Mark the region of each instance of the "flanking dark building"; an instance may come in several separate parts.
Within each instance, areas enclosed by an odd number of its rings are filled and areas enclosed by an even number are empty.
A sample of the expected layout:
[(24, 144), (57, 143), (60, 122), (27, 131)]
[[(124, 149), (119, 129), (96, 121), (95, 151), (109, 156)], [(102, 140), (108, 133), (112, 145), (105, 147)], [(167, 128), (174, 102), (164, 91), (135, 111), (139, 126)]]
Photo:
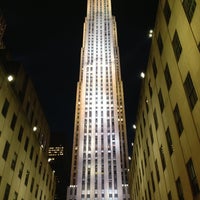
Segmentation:
[(55, 190), (56, 187), (55, 176), (48, 162), (48, 151), (50, 139), (50, 130), (43, 111), (34, 86), (30, 78), (26, 73), (22, 65), (18, 62), (12, 60), (8, 51), (4, 49), (5, 50), (0, 50), (0, 197), (5, 200), (15, 199), (26, 200), (31, 199), (54, 200)]
[(132, 162), (130, 167), (129, 178), (130, 194), (132, 200), (152, 199), (159, 200), (165, 200), (180, 199), (178, 200), (200, 199), (200, 192), (199, 188), (200, 180), (200, 100), (200, 28), (200, 1), (196, 0), (160, 0), (159, 2), (148, 63), (147, 69), (142, 84), (139, 102), (134, 143), (133, 149)]

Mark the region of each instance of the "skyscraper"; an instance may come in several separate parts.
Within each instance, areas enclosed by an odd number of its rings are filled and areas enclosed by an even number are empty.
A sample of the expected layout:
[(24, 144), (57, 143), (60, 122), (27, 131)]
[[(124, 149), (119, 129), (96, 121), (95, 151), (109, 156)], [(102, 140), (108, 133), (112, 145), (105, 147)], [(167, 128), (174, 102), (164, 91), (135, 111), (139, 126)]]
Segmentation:
[(128, 173), (128, 155), (126, 129), (124, 103), (123, 90), (123, 86), (121, 78), (119, 52), (117, 37), (117, 28), (115, 19), (112, 15), (111, 0), (88, 0), (87, 5), (87, 14), (84, 25), (83, 34), (83, 41), (81, 50), (80, 65), (80, 74), (77, 86), (76, 109), (75, 114), (74, 137), (70, 185), (67, 192), (67, 199), (86, 200), (100, 199), (129, 200), (127, 173)]

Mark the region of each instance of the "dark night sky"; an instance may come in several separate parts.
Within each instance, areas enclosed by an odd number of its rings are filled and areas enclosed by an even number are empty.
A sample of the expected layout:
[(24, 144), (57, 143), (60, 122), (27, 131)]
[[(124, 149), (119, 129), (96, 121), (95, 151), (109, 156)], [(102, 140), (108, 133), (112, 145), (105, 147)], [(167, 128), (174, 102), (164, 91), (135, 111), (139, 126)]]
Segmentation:
[[(7, 23), (7, 29), (4, 37), (4, 41), (7, 48), (10, 49), (14, 59), (23, 63), (26, 70), (31, 77), (33, 81), (52, 133), (57, 132), (63, 132), (62, 137), (66, 139), (68, 145), (72, 143), (76, 90), (76, 86), (79, 76), (79, 71), (80, 51), (82, 43), (82, 34), (84, 19), (86, 15), (86, 0), (78, 0), (68, 1), (60, 0), (56, 1), (48, 0), (19, 0), (17, 1), (8, 0), (0, 3), (0, 8), (3, 12)], [(133, 140), (132, 124), (135, 122), (140, 84), (140, 79), (139, 74), (146, 68), (151, 41), (148, 37), (148, 32), (154, 25), (158, 0), (140, 0), (136, 1), (128, 0), (112, 0), (113, 14), (116, 18), (118, 33), (118, 39), (120, 54), (122, 78), (124, 85), (125, 102), (127, 127), (127, 133), (130, 144)]]

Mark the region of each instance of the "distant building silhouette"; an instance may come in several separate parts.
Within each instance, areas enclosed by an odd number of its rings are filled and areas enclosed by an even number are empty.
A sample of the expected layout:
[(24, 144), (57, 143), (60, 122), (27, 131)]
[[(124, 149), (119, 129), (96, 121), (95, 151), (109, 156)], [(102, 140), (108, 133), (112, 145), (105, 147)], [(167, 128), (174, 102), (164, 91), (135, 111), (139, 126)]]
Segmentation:
[(54, 171), (55, 171), (56, 183), (55, 200), (66, 200), (66, 189), (69, 183), (70, 179), (71, 156), (71, 151), (72, 145), (69, 139), (69, 136), (64, 132), (60, 131), (56, 131), (56, 132), (51, 133), (51, 139), (50, 143), (48, 161)]
[(170, 200), (175, 199), (184, 200), (200, 199), (200, 191), (199, 187), (200, 179), (200, 111), (200, 47), (200, 1), (194, 0), (184, 0), (180, 1), (168, 0), (161, 0), (159, 2), (155, 26), (152, 37), (152, 43), (146, 72), (142, 84), (139, 102), (137, 117), (132, 159), (130, 168), (129, 177), (130, 194), (132, 200), (152, 199), (161, 200)]
[(4, 42), (3, 44), (3, 39), (4, 33), (6, 29), (6, 22), (2, 12), (0, 8), (0, 49), (4, 49), (5, 47)]

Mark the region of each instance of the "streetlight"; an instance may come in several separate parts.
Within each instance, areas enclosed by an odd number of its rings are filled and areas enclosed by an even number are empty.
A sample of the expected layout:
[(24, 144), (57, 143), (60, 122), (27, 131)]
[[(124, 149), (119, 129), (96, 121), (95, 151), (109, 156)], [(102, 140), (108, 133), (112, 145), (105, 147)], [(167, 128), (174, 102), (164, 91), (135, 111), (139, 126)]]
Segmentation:
[(152, 29), (150, 30), (149, 31), (148, 37), (151, 38), (153, 37), (153, 30)]
[(140, 75), (141, 78), (145, 78), (145, 73), (143, 72), (141, 72)]
[(9, 82), (12, 82), (14, 79), (13, 75), (9, 75), (7, 78)]

